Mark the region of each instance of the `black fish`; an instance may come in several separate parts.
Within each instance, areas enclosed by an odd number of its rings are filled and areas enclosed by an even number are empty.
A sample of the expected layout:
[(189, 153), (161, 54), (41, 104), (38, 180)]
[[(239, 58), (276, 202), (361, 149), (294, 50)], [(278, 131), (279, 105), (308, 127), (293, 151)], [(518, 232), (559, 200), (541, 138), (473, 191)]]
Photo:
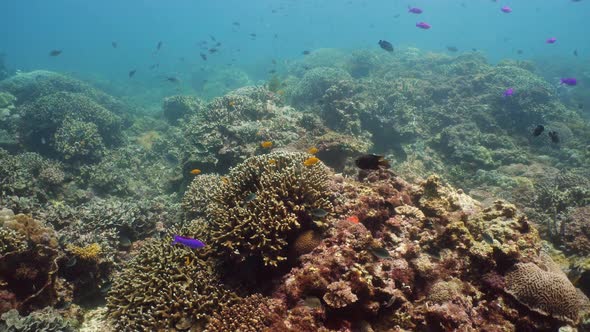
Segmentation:
[(389, 168), (390, 166), (388, 161), (384, 159), (384, 156), (372, 154), (368, 154), (358, 157), (355, 161), (355, 163), (358, 168), (366, 170), (376, 170), (380, 168), (380, 167)]
[(448, 46), (446, 47), (448, 51), (453, 52), (457, 52), (458, 50), (458, 48), (454, 46)]
[(207, 51), (211, 54), (213, 54), (217, 52), (219, 50), (215, 48), (211, 48)]
[(393, 52), (394, 50), (393, 46), (390, 42), (383, 40), (379, 40), (379, 42), (378, 43), (381, 48), (389, 52)]
[(161, 48), (163, 44), (162, 40), (161, 42), (160, 40), (157, 45), (156, 49), (158, 52)]
[(129, 78), (132, 78), (135, 74), (137, 70), (135, 69), (130, 71), (129, 72), (128, 74)]
[(252, 38), (256, 38), (257, 36), (257, 34), (255, 33), (251, 33), (248, 35)]
[(54, 56), (59, 56), (62, 52), (62, 50), (53, 50), (48, 54), (51, 56), (56, 57)]
[(533, 136), (537, 137), (541, 135), (545, 129), (543, 125), (538, 125), (534, 128), (533, 132)]
[(578, 52), (577, 49), (573, 51), (573, 55), (576, 56), (578, 56)]
[(519, 49), (517, 50), (517, 54), (519, 54), (519, 55), (523, 54), (523, 50)]
[(237, 21), (235, 21), (231, 24), (235, 26), (240, 26), (240, 23)]
[(214, 45), (217, 47), (221, 46), (223, 44), (220, 42), (218, 42)]
[(173, 83), (178, 83), (179, 81), (179, 79), (175, 77), (168, 77), (167, 76), (166, 81)]
[(305, 50), (301, 53), (304, 55), (309, 55), (311, 52), (309, 50)]
[(550, 131), (549, 133), (548, 131), (548, 136), (549, 136), (552, 142), (556, 144), (560, 142), (560, 139), (558, 133), (555, 131)]
[(154, 64), (150, 66), (151, 71), (152, 70), (159, 67), (159, 64)]
[(118, 47), (118, 43), (114, 41), (111, 43), (111, 44), (113, 48), (117, 48)]
[(215, 42), (218, 41), (216, 39), (213, 35), (209, 35), (210, 39)]
[(200, 53), (200, 58), (201, 56), (202, 60), (206, 61), (207, 59), (207, 55), (203, 53)]

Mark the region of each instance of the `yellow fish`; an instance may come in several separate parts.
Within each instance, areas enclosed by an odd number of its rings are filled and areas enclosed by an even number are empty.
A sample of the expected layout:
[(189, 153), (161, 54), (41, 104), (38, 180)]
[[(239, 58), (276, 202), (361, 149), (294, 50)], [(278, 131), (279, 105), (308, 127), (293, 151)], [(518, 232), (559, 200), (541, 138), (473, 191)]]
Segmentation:
[(200, 169), (196, 169), (196, 168), (192, 170), (189, 172), (193, 175), (197, 175), (201, 174), (201, 170)]
[(308, 153), (312, 154), (313, 155), (314, 155), (319, 151), (318, 148), (314, 147), (310, 147), (308, 150)]
[(277, 161), (275, 159), (271, 159), (267, 162), (269, 162), (269, 164), (274, 165), (276, 165)]
[(317, 157), (311, 157), (307, 159), (302, 163), (306, 166), (312, 166), (316, 164), (320, 161)]
[(227, 177), (221, 177), (222, 182), (226, 184), (229, 184), (230, 181), (229, 180)]
[(234, 107), (235, 105), (235, 101), (229, 101), (228, 105), (231, 107)]
[(274, 144), (270, 141), (265, 141), (261, 143), (261, 147), (267, 149), (272, 147), (273, 145)]

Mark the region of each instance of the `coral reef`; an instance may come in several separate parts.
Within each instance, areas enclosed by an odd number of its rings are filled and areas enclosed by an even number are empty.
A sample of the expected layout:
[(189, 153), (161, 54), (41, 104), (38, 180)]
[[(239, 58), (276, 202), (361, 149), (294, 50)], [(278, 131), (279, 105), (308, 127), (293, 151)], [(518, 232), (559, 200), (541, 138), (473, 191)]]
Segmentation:
[(9, 311), (1, 315), (2, 321), (0, 321), (0, 330), (8, 332), (72, 332), (76, 331), (77, 323), (67, 319), (62, 316), (53, 308), (48, 307), (42, 310), (34, 312), (22, 318), (16, 310)]
[(172, 246), (170, 237), (160, 240), (155, 240), (145, 243), (139, 252), (116, 278), (107, 299), (108, 313), (118, 331), (159, 330), (187, 330), (204, 327), (212, 314), (227, 305), (231, 299), (231, 292), (224, 288), (211, 265), (198, 256), (197, 252), (182, 246)]
[(568, 213), (567, 219), (563, 223), (563, 241), (568, 251), (581, 255), (590, 255), (590, 206), (586, 206), (582, 207), (574, 208)]
[(219, 188), (222, 181), (222, 177), (212, 174), (203, 174), (194, 178), (185, 192), (182, 201), (182, 208), (185, 214), (185, 219), (191, 220), (197, 217), (204, 217), (206, 214), (206, 209), (211, 199)]
[(172, 124), (177, 124), (180, 119), (187, 117), (194, 113), (201, 111), (204, 107), (204, 103), (197, 98), (189, 96), (184, 96), (178, 95), (176, 96), (172, 96), (165, 99), (162, 106), (164, 116), (167, 121)]
[(266, 298), (259, 294), (256, 294), (239, 300), (235, 304), (223, 307), (220, 311), (214, 312), (207, 326), (206, 331), (225, 332), (241, 331), (245, 332), (274, 331), (283, 330), (278, 328), (284, 326), (277, 326), (274, 324), (279, 324), (284, 309), (279, 301)]
[(261, 156), (251, 157), (231, 170), (227, 178), (213, 196), (207, 208), (207, 217), (210, 223), (212, 244), (222, 259), (231, 262), (241, 262), (253, 259), (262, 263), (266, 266), (276, 266), (286, 260), (289, 243), (299, 234), (305, 230), (314, 229), (320, 230), (327, 225), (324, 215), (320, 217), (313, 216), (313, 211), (319, 209), (327, 214), (333, 210), (328, 187), (329, 172), (323, 164), (319, 163), (309, 167), (302, 163), (310, 156), (304, 153), (274, 152)]

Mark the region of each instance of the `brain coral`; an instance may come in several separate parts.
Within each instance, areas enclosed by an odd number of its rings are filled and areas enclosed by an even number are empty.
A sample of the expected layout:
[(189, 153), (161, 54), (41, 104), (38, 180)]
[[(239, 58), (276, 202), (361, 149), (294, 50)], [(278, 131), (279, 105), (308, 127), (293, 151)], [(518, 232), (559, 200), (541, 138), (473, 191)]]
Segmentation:
[(565, 274), (560, 271), (556, 271), (552, 269), (546, 271), (533, 263), (517, 263), (514, 268), (506, 274), (506, 291), (531, 310), (571, 323), (577, 324), (581, 311), (588, 307), (588, 298), (573, 286)]
[(172, 246), (170, 237), (165, 239), (148, 241), (120, 274), (114, 280), (112, 288), (107, 299), (108, 314), (118, 331), (166, 331), (195, 329), (200, 330), (207, 322), (212, 313), (231, 301), (231, 293), (221, 285), (210, 264), (196, 256), (198, 252), (183, 246)]
[(274, 152), (266, 155), (251, 157), (231, 170), (227, 179), (222, 183), (219, 191), (214, 195), (208, 207), (208, 218), (211, 224), (211, 234), (213, 245), (224, 259), (239, 262), (251, 258), (262, 261), (265, 266), (277, 266), (280, 262), (285, 260), (289, 243), (302, 231), (325, 226), (323, 218), (313, 217), (311, 211), (321, 209), (328, 213), (333, 210), (328, 187), (329, 171), (321, 162), (308, 167), (302, 163), (310, 156), (304, 153), (282, 152)]

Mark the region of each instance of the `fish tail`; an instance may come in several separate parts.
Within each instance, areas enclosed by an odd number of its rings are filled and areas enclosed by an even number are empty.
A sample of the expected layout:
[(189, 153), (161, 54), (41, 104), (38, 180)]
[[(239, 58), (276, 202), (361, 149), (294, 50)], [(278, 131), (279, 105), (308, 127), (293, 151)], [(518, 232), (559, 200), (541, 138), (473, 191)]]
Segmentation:
[(383, 158), (383, 157), (379, 160), (378, 164), (386, 168), (389, 168), (390, 166), (389, 161)]

